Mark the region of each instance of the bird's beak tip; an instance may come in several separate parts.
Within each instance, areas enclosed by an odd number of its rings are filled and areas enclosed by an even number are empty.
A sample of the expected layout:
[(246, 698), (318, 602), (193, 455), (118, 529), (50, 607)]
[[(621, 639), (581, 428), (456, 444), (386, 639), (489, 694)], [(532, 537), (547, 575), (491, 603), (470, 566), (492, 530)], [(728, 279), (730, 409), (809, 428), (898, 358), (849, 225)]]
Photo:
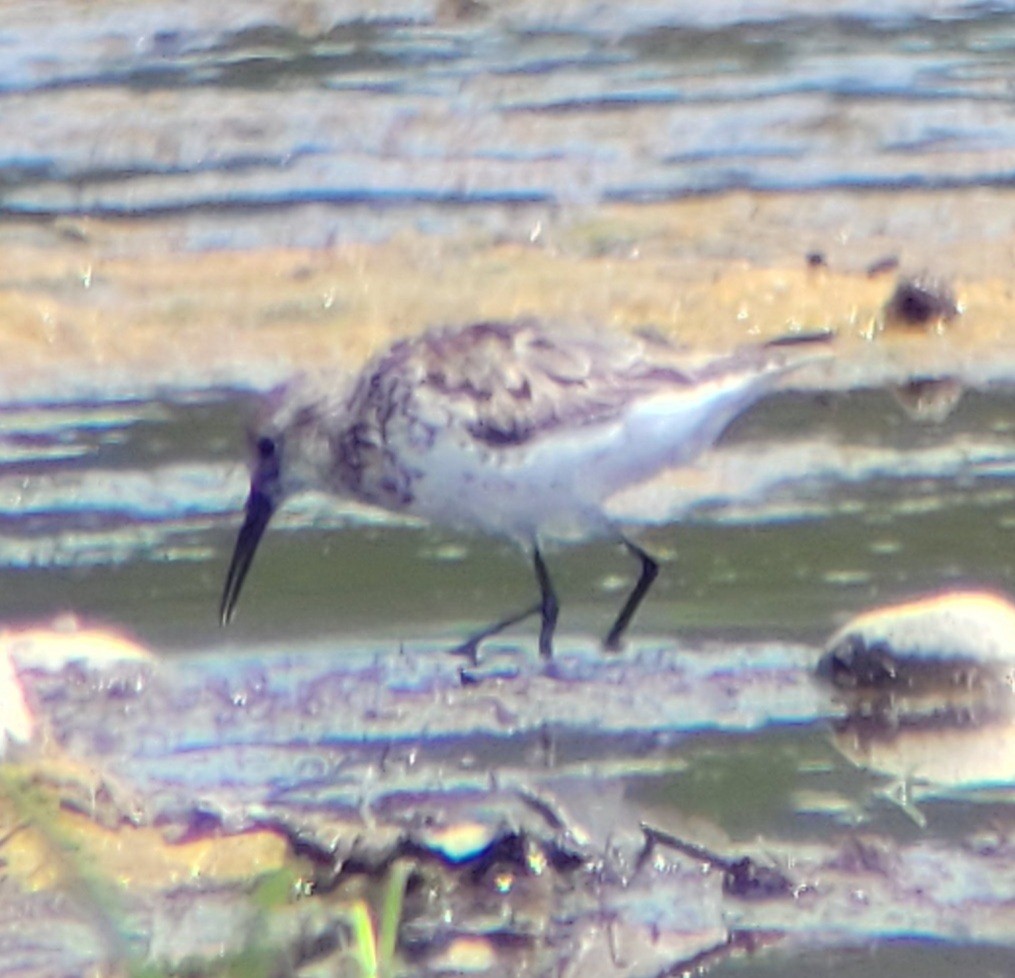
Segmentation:
[(257, 546), (274, 510), (274, 504), (269, 496), (252, 488), (246, 507), (246, 516), (237, 538), (223, 591), (219, 615), (220, 627), (228, 626), (233, 619), (241, 587), (252, 562)]

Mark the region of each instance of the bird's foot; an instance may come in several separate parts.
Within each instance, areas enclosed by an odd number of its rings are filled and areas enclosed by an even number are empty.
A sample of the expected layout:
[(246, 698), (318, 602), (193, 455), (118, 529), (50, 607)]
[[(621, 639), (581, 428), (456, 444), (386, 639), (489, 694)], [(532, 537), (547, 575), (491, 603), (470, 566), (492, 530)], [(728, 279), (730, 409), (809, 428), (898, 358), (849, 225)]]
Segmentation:
[[(505, 630), (509, 627), (534, 615), (542, 610), (542, 602), (517, 614), (511, 616), (488, 627), (474, 634), (459, 645), (452, 648), (450, 654), (466, 657), (472, 666), (479, 665), (479, 647), (481, 643)], [(552, 630), (548, 637), (541, 632), (540, 641), (540, 654), (545, 656), (544, 645), (552, 635)]]
[(468, 660), (469, 665), (476, 666), (479, 664), (479, 646), (481, 641), (487, 637), (485, 633), (473, 637), (458, 645), (448, 650), (449, 655), (462, 657)]
[(614, 654), (622, 651), (624, 644), (622, 632), (616, 633), (612, 630), (604, 637), (602, 644), (602, 648), (604, 652)]

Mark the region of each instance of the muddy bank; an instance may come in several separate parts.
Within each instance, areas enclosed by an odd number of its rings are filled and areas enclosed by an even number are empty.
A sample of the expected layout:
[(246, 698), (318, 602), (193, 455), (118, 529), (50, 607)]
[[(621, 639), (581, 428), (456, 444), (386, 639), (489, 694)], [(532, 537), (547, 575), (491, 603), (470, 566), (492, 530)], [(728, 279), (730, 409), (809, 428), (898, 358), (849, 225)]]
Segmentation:
[[(835, 368), (800, 381), (813, 386), (855, 387), (943, 374), (977, 386), (1011, 380), (1013, 359), (1008, 325), (1015, 317), (1015, 296), (1007, 276), (1015, 250), (1015, 233), (1005, 218), (1015, 207), (1010, 191), (981, 189), (969, 191), (800, 195), (735, 194), (640, 206), (601, 206), (594, 209), (497, 208), (499, 228), (436, 235), (395, 229), (381, 241), (343, 241), (321, 248), (189, 249), (186, 219), (119, 221), (73, 218), (27, 223), (8, 220), (0, 236), (0, 256), (7, 271), (0, 288), (2, 386), (5, 401), (147, 396), (159, 388), (264, 387), (303, 367), (328, 363), (352, 370), (385, 342), (435, 324), (533, 316), (584, 329), (651, 328), (689, 344), (720, 348), (796, 330), (831, 329), (837, 334)], [(884, 330), (885, 312), (900, 279), (942, 282), (960, 315)]]
[[(895, 779), (892, 765), (905, 765), (907, 718), (921, 715), (910, 701), (886, 734), (892, 750), (865, 757), (848, 798), (828, 781), (836, 754), (816, 748), (795, 778), (796, 807), (810, 811), (809, 826), (737, 838), (701, 808), (697, 816), (670, 808), (649, 779), (667, 771), (699, 796), (717, 769), (710, 755), (749, 735), (760, 768), (740, 767), (761, 806), (771, 803), (765, 779), (786, 776), (785, 738), (804, 729), (848, 739), (849, 695), (814, 674), (819, 648), (737, 645), (698, 648), (644, 641), (619, 660), (576, 645), (546, 664), (529, 648), (497, 648), (466, 679), (459, 661), (432, 649), (393, 656), (359, 653), (340, 666), (326, 656), (265, 654), (161, 662), (112, 634), (38, 631), (5, 637), (36, 726), (30, 744), (11, 749), (0, 786), (6, 868), (2, 940), (26, 977), (74, 967), (107, 974), (188, 966), (205, 975), (248, 954), (264, 974), (316, 974), (319, 967), (351, 968), (398, 950), (396, 973), (439, 974), (452, 970), (524, 974), (658, 975), (721, 962), (747, 952), (777, 968), (818, 944), (832, 955), (863, 943), (918, 935), (960, 947), (1011, 948), (1013, 841), (979, 764), (965, 782)], [(944, 682), (944, 693), (964, 699), (963, 739), (982, 727), (981, 753), (1011, 735), (991, 707), (981, 717), (968, 690)], [(939, 698), (916, 730), (915, 756), (923, 756), (929, 738), (950, 736)], [(887, 824), (858, 818), (879, 791), (889, 796), (904, 784)], [(938, 810), (961, 798), (971, 811), (962, 830), (941, 831)], [(43, 940), (55, 926), (75, 940)], [(871, 737), (869, 707), (856, 716)], [(885, 830), (899, 816), (911, 831)]]

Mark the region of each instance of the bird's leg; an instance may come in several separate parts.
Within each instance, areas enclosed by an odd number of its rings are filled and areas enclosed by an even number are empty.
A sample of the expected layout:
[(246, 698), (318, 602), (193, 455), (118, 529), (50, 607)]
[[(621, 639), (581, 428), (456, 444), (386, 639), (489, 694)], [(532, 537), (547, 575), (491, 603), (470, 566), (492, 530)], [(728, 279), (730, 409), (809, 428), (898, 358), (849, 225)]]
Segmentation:
[(616, 651), (620, 648), (622, 636), (658, 574), (659, 564), (643, 550), (626, 538), (623, 541), (628, 550), (641, 561), (641, 572), (639, 578), (602, 643), (607, 651)]
[(552, 641), (558, 615), (559, 605), (544, 561), (538, 547), (534, 547), (534, 564), (537, 581), (540, 589), (540, 601), (521, 612), (499, 621), (475, 634), (463, 643), (452, 650), (452, 654), (467, 656), (473, 665), (478, 664), (478, 647), (483, 641), (520, 622), (536, 614), (540, 614), (541, 620), (539, 650), (541, 657), (548, 658), (552, 657)]
[(524, 620), (538, 613), (543, 609), (541, 602), (498, 622), (472, 635), (464, 642), (451, 650), (451, 654), (466, 656), (472, 665), (478, 665), (479, 660), (478, 649), (482, 642), (515, 624)]
[(537, 545), (534, 549), (534, 564), (537, 581), (540, 589), (541, 599), (538, 607), (541, 614), (541, 624), (539, 640), (539, 652), (541, 657), (548, 659), (552, 657), (552, 644), (559, 611), (559, 603), (543, 558)]

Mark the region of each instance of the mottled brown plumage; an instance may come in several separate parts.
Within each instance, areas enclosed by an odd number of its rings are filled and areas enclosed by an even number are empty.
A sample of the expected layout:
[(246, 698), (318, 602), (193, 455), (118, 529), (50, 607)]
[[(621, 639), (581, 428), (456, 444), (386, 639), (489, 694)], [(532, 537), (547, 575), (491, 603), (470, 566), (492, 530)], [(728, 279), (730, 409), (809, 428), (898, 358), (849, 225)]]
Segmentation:
[[(580, 345), (563, 342), (531, 323), (480, 323), (459, 330), (438, 331), (404, 343), (403, 359), (416, 363), (417, 397), (423, 404), (432, 393), (477, 440), (495, 445), (523, 443), (534, 435), (561, 426), (571, 428), (613, 419), (633, 400), (661, 387), (692, 383), (684, 371), (647, 362), (640, 355), (639, 344), (587, 340)], [(382, 371), (389, 365), (382, 361), (378, 368)]]

